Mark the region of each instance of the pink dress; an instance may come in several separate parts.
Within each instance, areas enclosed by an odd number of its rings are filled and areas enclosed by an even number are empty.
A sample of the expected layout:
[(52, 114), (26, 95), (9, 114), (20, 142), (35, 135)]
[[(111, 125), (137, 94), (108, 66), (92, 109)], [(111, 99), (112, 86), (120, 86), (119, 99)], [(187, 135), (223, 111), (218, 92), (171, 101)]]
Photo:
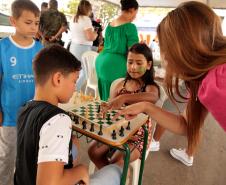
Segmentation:
[(216, 120), (226, 132), (226, 63), (221, 65), (220, 65), (209, 71), (205, 78), (203, 79), (198, 92), (198, 97), (200, 101), (205, 107), (213, 116)]
[[(129, 140), (127, 143), (132, 145), (139, 150), (139, 151), (142, 155), (143, 147), (144, 131), (142, 127), (134, 134), (133, 138), (134, 138), (133, 140)], [(143, 86), (139, 89), (135, 91), (130, 91), (126, 90), (125, 86), (127, 81), (125, 79), (124, 85), (123, 83), (123, 88), (118, 92), (117, 96), (124, 94), (132, 94), (136, 93), (145, 92), (146, 86), (146, 85)], [(147, 122), (146, 121), (146, 126), (148, 130), (148, 141), (147, 148), (148, 148), (151, 142), (151, 130), (152, 126), (151, 121), (149, 118)]]

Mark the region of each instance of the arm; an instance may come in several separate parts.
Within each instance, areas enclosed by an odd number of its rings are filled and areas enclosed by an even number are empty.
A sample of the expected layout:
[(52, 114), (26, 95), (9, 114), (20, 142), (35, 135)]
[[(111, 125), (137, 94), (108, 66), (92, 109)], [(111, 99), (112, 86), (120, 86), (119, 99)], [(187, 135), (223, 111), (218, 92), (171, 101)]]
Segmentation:
[(92, 28), (87, 28), (89, 29), (84, 30), (85, 35), (87, 40), (90, 41), (94, 41), (97, 37), (98, 36), (96, 32), (95, 31), (94, 32)]
[[(76, 167), (69, 169), (64, 169), (64, 164), (69, 162), (69, 145), (71, 138), (71, 119), (66, 115), (58, 114), (53, 117), (44, 124), (41, 129), (39, 135), (40, 135), (39, 146), (43, 146), (44, 145), (49, 146), (43, 150), (42, 147), (39, 147), (38, 158), (38, 162), (37, 175), (36, 179), (37, 185), (63, 185), (74, 184), (82, 180), (85, 184), (89, 183), (88, 173), (86, 167), (83, 165), (74, 166)], [(57, 137), (58, 135), (63, 137)]]
[(50, 38), (50, 40), (51, 42), (58, 39), (59, 37), (60, 39), (63, 32), (67, 32), (68, 28), (69, 28), (68, 25), (66, 17), (62, 12), (59, 12), (59, 13), (61, 17), (61, 21), (62, 23), (60, 28), (56, 34)]
[(89, 179), (88, 172), (87, 168), (83, 165), (79, 165), (70, 169), (64, 169), (64, 163), (62, 162), (46, 162), (38, 164), (37, 177), (36, 184), (39, 185), (47, 185), (45, 184), (52, 185), (63, 185), (74, 184), (82, 180), (86, 185), (90, 184), (89, 183)]
[(127, 48), (129, 48), (134, 44), (139, 42), (138, 34), (137, 29), (135, 25), (131, 23), (131, 25), (130, 23), (126, 34), (127, 38)]
[(63, 32), (67, 31), (67, 26), (61, 26), (61, 27), (55, 35), (51, 37), (50, 42), (51, 40), (51, 42), (56, 40), (60, 37)]
[(94, 41), (97, 37), (98, 35), (96, 31), (94, 31), (92, 23), (90, 18), (88, 17), (84, 17), (83, 20), (83, 24), (84, 32), (85, 36), (88, 41)]
[[(121, 108), (124, 104), (131, 104), (140, 102), (145, 101), (153, 103), (156, 103), (158, 101), (159, 97), (158, 88), (156, 86), (150, 85), (146, 87), (146, 92), (137, 93), (135, 94), (125, 94), (115, 97), (117, 96), (113, 96), (116, 98), (111, 99), (109, 103), (109, 107), (113, 109), (117, 109)], [(114, 89), (118, 90), (119, 88), (120, 87), (115, 86), (117, 87)], [(112, 94), (112, 96), (114, 92), (113, 90)], [(117, 85), (119, 86), (121, 84)]]
[(133, 104), (118, 112), (120, 113), (116, 116), (116, 117), (119, 115), (126, 115), (124, 116), (128, 119), (134, 118), (133, 117), (140, 113), (145, 113), (151, 116), (151, 118), (157, 121), (159, 125), (168, 130), (181, 135), (186, 135), (187, 133), (187, 124), (185, 114), (184, 112), (183, 115), (178, 115), (167, 111), (162, 109), (155, 105), (149, 102), (141, 102), (139, 103)]

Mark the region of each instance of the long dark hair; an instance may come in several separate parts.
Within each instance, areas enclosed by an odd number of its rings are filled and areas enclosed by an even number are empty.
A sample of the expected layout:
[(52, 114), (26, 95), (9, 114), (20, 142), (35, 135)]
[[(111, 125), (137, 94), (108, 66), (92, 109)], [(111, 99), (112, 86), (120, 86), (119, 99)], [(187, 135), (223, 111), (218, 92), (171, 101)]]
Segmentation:
[(168, 14), (157, 27), (157, 33), (159, 40), (161, 54), (167, 62), (165, 81), (168, 94), (171, 100), (177, 101), (173, 93), (175, 88), (177, 95), (185, 99), (188, 99), (182, 96), (179, 91), (179, 78), (185, 81), (186, 87), (189, 93), (187, 108), (187, 126), (188, 148), (188, 153), (193, 153), (195, 150), (199, 141), (201, 127), (203, 126), (206, 110), (197, 97), (200, 84), (209, 70), (217, 66), (226, 62), (226, 37), (223, 37), (220, 18), (216, 15), (212, 9), (203, 3), (191, 1), (180, 4), (175, 10), (168, 13)]
[(73, 21), (76, 22), (78, 22), (79, 16), (86, 16), (88, 11), (91, 11), (92, 10), (92, 6), (90, 2), (86, 0), (81, 0), (78, 6), (76, 14)]
[(139, 6), (137, 1), (135, 0), (121, 0), (120, 2), (121, 6), (121, 10), (124, 11), (128, 11), (130, 9), (135, 8), (133, 9), (137, 10)]
[[(146, 44), (142, 43), (136, 43), (131, 47), (129, 48), (128, 53), (131, 52), (137, 54), (141, 54), (146, 58), (147, 62), (151, 62), (152, 64), (149, 70), (148, 68), (145, 73), (141, 78), (145, 85), (153, 85), (157, 87), (159, 91), (159, 87), (154, 80), (154, 71), (153, 62), (153, 58), (151, 50)], [(124, 80), (128, 80), (132, 79), (132, 78), (127, 71), (126, 79)]]

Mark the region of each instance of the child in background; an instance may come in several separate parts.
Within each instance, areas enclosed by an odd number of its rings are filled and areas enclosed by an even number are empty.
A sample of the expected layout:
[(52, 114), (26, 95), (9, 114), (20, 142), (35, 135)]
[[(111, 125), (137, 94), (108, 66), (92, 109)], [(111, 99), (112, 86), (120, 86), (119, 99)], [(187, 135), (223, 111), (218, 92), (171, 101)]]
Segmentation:
[(11, 24), (15, 27), (15, 34), (4, 39), (0, 40), (0, 85), (0, 93), (1, 97), (0, 106), (0, 185), (13, 185), (13, 177), (16, 151), (16, 119), (19, 108), (21, 106), (27, 101), (33, 98), (34, 94), (34, 79), (32, 69), (32, 61), (35, 54), (42, 48), (41, 44), (33, 39), (38, 31), (39, 17), (40, 12), (37, 6), (32, 1), (17, 0), (12, 3), (11, 9), (12, 15), (10, 19)]
[[(154, 81), (153, 73), (154, 74), (152, 61), (153, 62), (152, 54), (150, 48), (145, 44), (134, 44), (129, 50), (127, 60), (127, 77), (115, 84), (111, 90), (110, 95), (110, 101), (108, 105), (108, 109), (120, 108), (126, 103), (129, 104), (142, 101), (148, 101), (154, 103), (159, 99), (159, 89), (158, 85)], [(100, 146), (94, 141), (90, 146), (88, 153), (89, 153), (90, 158), (99, 169), (106, 165), (112, 163), (119, 162), (123, 163), (123, 154), (119, 151), (115, 152), (113, 156), (109, 160), (108, 156), (109, 152), (109, 147), (104, 145)], [(143, 146), (143, 141), (144, 133), (143, 128), (140, 128), (136, 134), (128, 141), (131, 151), (132, 149), (130, 159), (131, 162), (141, 157)], [(146, 124), (150, 134), (151, 128), (151, 124), (150, 120)], [(149, 133), (148, 144), (150, 144), (151, 136)]]
[(53, 45), (42, 50), (36, 57), (33, 63), (33, 67), (35, 78), (35, 95), (33, 100), (24, 105), (20, 111), (17, 124), (18, 128), (17, 137), (17, 152), (15, 176), (15, 185), (48, 185), (52, 184), (57, 185), (73, 185), (80, 182), (86, 185), (104, 185), (108, 184), (113, 185), (119, 185), (120, 183), (121, 168), (116, 165), (111, 165), (107, 166), (93, 175), (89, 180), (88, 172), (86, 166), (79, 164), (73, 166), (72, 156), (71, 152), (72, 148), (72, 122), (67, 113), (58, 107), (58, 103), (67, 103), (75, 91), (75, 84), (79, 76), (79, 71), (81, 68), (81, 64), (70, 52), (58, 45)]

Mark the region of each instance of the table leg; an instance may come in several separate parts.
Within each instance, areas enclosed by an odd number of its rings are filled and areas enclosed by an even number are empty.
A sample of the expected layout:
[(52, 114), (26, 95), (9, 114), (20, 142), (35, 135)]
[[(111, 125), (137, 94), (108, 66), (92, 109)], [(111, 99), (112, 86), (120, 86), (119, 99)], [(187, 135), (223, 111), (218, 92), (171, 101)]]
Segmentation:
[(146, 152), (148, 139), (148, 131), (146, 125), (141, 126), (143, 127), (144, 131), (144, 137), (143, 150), (142, 155), (140, 168), (139, 177), (138, 185), (141, 185), (142, 183), (142, 179), (144, 168), (144, 164), (146, 156)]
[(128, 145), (129, 144), (124, 143), (126, 144), (123, 144), (124, 149), (125, 153), (124, 162), (123, 171), (121, 179), (120, 185), (125, 185), (127, 176), (128, 169), (129, 165), (130, 157), (130, 149)]

